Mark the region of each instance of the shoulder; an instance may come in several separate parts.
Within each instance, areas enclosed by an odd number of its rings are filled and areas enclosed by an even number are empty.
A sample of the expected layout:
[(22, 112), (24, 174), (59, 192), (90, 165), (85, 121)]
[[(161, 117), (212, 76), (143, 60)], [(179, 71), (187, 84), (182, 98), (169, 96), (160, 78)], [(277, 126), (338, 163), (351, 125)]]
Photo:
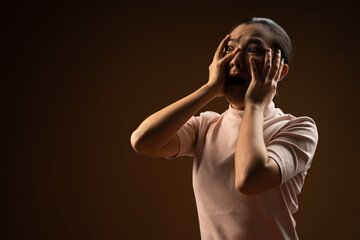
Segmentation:
[(304, 151), (313, 153), (315, 150), (318, 143), (318, 137), (319, 139), (317, 127), (315, 121), (310, 117), (306, 116), (296, 117), (290, 114), (286, 114), (288, 119), (283, 121), (282, 126), (278, 128), (277, 132), (275, 133), (270, 141), (276, 144), (280, 144), (284, 146), (287, 145), (295, 147), (295, 148), (304, 150)]
[(205, 119), (211, 119), (216, 118), (222, 116), (218, 113), (213, 111), (204, 111), (206, 112), (202, 112), (200, 113), (200, 117), (201, 117)]
[(211, 125), (214, 121), (216, 122), (219, 118), (221, 115), (215, 112), (211, 111), (204, 111), (206, 112), (202, 112), (198, 115), (193, 116), (184, 124), (183, 128), (187, 128), (189, 127), (193, 128), (196, 133), (200, 128), (205, 127)]
[(282, 123), (281, 124), (281, 130), (304, 130), (306, 129), (311, 132), (317, 135), (318, 132), (316, 123), (315, 123), (314, 119), (308, 116), (295, 116), (292, 114), (288, 113), (284, 113), (281, 109), (277, 108), (276, 109), (276, 116), (272, 119), (269, 121), (273, 122), (273, 121)]
[(296, 139), (296, 142), (306, 142), (311, 143), (316, 146), (318, 139), (318, 131), (317, 126), (313, 118), (306, 116), (295, 116), (289, 113), (284, 113), (280, 108), (276, 108), (273, 115), (264, 123), (264, 131), (269, 132), (269, 142), (280, 138), (287, 141)]
[(218, 120), (221, 116), (219, 113), (212, 111), (211, 111), (200, 112), (199, 116), (195, 116), (194, 118), (201, 124), (211, 124), (213, 122)]
[(284, 125), (283, 129), (294, 131), (298, 131), (303, 132), (314, 135), (314, 136), (318, 137), (318, 132), (317, 127), (315, 122), (311, 117), (305, 116), (295, 117), (291, 115), (290, 114), (291, 117), (288, 122), (288, 123)]

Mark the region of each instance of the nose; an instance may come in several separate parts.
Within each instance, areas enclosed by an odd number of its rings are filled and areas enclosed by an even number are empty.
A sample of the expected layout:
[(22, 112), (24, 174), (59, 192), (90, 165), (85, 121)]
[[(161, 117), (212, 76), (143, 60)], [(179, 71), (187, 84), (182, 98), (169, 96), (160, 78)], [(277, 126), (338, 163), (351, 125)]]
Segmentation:
[(239, 51), (230, 62), (230, 66), (231, 68), (235, 67), (239, 69), (243, 68), (244, 66), (244, 57), (241, 51)]

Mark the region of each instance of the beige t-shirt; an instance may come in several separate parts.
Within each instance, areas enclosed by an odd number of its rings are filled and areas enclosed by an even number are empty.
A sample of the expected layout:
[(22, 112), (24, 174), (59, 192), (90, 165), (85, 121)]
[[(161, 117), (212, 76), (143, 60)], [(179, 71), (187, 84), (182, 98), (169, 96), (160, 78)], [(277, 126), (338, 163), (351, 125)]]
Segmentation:
[(295, 117), (289, 114), (285, 114), (272, 103), (264, 110), (264, 138), (269, 157), (273, 158), (278, 164), (281, 170), (282, 182), (280, 186), (259, 194), (251, 196), (244, 195), (236, 190), (235, 185), (234, 153), (239, 129), (244, 111), (235, 109), (231, 107), (221, 115), (214, 112), (203, 112), (199, 116), (193, 117), (178, 131), (177, 135), (180, 141), (180, 149), (177, 156), (193, 156), (193, 186), (198, 214), (202, 240), (247, 240), (256, 239), (265, 240), (278, 239), (298, 239), (295, 228), (295, 221), (292, 214), (298, 210), (297, 196), (301, 191), (307, 171), (310, 167), (318, 140), (317, 128), (313, 120), (308, 117)]

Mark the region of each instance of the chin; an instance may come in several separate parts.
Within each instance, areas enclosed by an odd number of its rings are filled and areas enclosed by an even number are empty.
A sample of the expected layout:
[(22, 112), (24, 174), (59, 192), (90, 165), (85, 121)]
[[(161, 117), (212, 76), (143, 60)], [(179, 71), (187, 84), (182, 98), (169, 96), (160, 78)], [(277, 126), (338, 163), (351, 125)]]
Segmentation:
[(244, 99), (242, 95), (241, 97), (237, 96), (235, 98), (235, 96), (224, 94), (226, 95), (224, 95), (226, 99), (229, 103), (230, 104), (234, 107), (238, 109), (244, 108), (245, 104), (244, 103)]
[(224, 87), (224, 95), (228, 102), (235, 106), (240, 107), (244, 107), (244, 97), (246, 93), (248, 86), (248, 85), (239, 86), (239, 85), (236, 86), (228, 85)]

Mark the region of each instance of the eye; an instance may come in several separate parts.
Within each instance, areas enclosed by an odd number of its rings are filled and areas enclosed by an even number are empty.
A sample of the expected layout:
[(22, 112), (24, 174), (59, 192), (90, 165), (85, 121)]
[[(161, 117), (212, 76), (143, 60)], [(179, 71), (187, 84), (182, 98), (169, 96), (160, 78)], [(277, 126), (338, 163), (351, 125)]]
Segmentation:
[(226, 53), (227, 52), (233, 51), (234, 48), (231, 46), (226, 46), (225, 49)]
[(257, 51), (257, 49), (255, 48), (252, 48), (248, 49), (248, 52), (252, 53), (256, 53)]

